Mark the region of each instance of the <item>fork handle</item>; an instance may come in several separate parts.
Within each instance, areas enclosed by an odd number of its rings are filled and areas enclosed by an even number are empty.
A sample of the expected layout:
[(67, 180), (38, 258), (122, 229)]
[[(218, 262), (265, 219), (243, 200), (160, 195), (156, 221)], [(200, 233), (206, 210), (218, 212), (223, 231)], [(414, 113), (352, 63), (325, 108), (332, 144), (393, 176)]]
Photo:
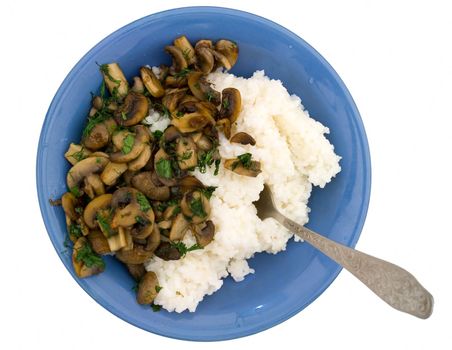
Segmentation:
[(280, 217), (275, 217), (279, 222), (289, 230), (293, 232), (350, 272), (368, 287), (378, 296), (391, 306), (396, 309), (418, 317), (424, 319), (428, 318), (431, 314), (433, 310), (433, 296), (417, 281), (413, 275), (400, 267), (388, 262), (366, 254), (333, 241), (312, 231), (307, 228), (296, 223), (280, 214)]

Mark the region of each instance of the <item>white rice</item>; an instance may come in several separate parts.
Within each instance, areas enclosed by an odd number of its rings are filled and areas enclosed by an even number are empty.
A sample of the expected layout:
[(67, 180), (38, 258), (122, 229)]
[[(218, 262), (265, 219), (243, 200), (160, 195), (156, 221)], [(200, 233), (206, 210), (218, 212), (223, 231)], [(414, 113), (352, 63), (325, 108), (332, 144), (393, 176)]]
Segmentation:
[[(230, 86), (240, 90), (242, 98), (242, 110), (232, 133), (240, 131), (247, 132), (255, 138), (256, 146), (232, 144), (221, 135), (219, 148), (222, 158), (232, 158), (247, 152), (252, 153), (254, 159), (261, 161), (262, 173), (255, 178), (240, 176), (221, 167), (218, 176), (213, 175), (213, 167), (203, 174), (197, 171), (194, 175), (206, 185), (217, 187), (211, 199), (211, 220), (216, 224), (215, 240), (203, 249), (190, 252), (182, 259), (175, 261), (166, 261), (154, 256), (146, 265), (146, 270), (156, 272), (162, 288), (154, 302), (169, 311), (182, 312), (186, 310), (193, 312), (206, 295), (212, 294), (222, 286), (223, 279), (230, 274), (235, 281), (242, 281), (247, 274), (255, 272), (248, 266), (247, 259), (259, 252), (277, 253), (285, 249), (287, 242), (293, 235), (272, 219), (260, 220), (256, 215), (256, 210), (252, 202), (257, 200), (264, 184), (270, 185), (279, 209), (286, 215), (301, 224), (308, 223), (308, 201), (313, 185), (323, 187), (340, 171), (339, 158), (334, 152), (334, 148), (323, 135), (329, 132), (328, 128), (311, 118), (303, 106), (299, 97), (290, 95), (279, 80), (270, 80), (261, 70), (248, 79), (221, 72), (210, 73), (209, 79), (218, 91)], [(168, 121), (163, 121), (158, 115), (149, 116), (148, 121), (154, 123), (153, 130), (166, 127)], [(190, 231), (183, 240), (188, 246), (196, 243)]]

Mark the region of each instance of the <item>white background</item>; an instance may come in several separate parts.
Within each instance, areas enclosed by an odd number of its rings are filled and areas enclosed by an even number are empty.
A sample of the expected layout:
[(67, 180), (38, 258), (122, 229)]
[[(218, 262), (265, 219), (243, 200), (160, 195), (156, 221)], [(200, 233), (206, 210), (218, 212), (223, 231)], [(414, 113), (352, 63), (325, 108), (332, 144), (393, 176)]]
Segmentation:
[[(1, 163), (1, 214), (0, 265), (1, 270), (0, 349), (122, 349), (126, 348), (183, 349), (252, 349), (264, 346), (281, 347), (286, 344), (305, 349), (452, 349), (451, 219), (452, 105), (452, 12), (446, 2), (384, 1), (210, 1), (40, 1), (2, 1), (0, 7)], [(136, 19), (161, 10), (183, 6), (212, 4), (246, 10), (276, 21), (304, 38), (332, 64), (347, 85), (359, 108), (366, 128), (372, 155), (373, 180), (371, 201), (366, 223), (357, 248), (401, 265), (413, 273), (435, 296), (435, 309), (431, 318), (425, 321), (394, 311), (344, 271), (324, 294), (306, 309), (286, 322), (259, 334), (236, 340), (209, 344), (178, 341), (147, 333), (120, 320), (101, 307), (81, 290), (62, 265), (47, 236), (39, 211), (35, 186), (35, 157), (40, 128), (50, 101), (65, 76), (86, 51), (111, 32)]]

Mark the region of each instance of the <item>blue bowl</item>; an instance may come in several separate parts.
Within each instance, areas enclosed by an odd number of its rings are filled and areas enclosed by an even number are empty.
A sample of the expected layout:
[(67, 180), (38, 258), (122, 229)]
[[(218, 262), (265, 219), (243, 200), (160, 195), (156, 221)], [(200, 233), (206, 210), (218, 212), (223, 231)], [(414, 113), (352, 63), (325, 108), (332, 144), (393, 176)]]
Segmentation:
[(337, 264), (307, 244), (289, 243), (287, 250), (277, 255), (259, 254), (249, 262), (257, 272), (238, 284), (228, 277), (219, 291), (205, 298), (195, 313), (152, 312), (151, 307), (137, 305), (132, 287), (134, 283), (123, 266), (112, 258), (107, 258), (107, 272), (87, 279), (78, 279), (74, 274), (69, 253), (63, 251), (66, 231), (63, 210), (59, 207), (51, 207), (48, 200), (58, 198), (66, 191), (65, 180), (69, 165), (63, 156), (70, 142), (79, 140), (90, 104), (90, 91), (98, 91), (101, 79), (96, 62), (102, 63), (116, 61), (120, 63), (127, 77), (132, 78), (143, 64), (171, 63), (162, 48), (183, 32), (192, 42), (205, 37), (213, 39), (228, 38), (238, 42), (240, 50), (239, 60), (231, 73), (248, 78), (255, 70), (264, 70), (269, 77), (282, 80), (289, 92), (299, 95), (312, 116), (330, 128), (331, 133), (328, 137), (341, 157), (342, 172), (324, 189), (314, 189), (309, 205), (312, 209), (308, 226), (334, 240), (353, 247), (358, 240), (365, 218), (369, 200), (371, 179), (370, 158), (366, 136), (358, 111), (346, 87), (330, 65), (310, 46), (298, 36), (277, 24), (252, 14), (230, 9), (211, 7), (190, 7), (161, 12), (138, 20), (118, 30), (99, 43), (80, 60), (62, 83), (51, 104), (43, 125), (37, 155), (37, 188), (42, 215), (50, 238), (63, 263), (82, 288), (95, 300), (109, 311), (126, 321), (148, 331), (173, 338), (202, 341), (224, 340), (245, 336), (267, 329), (289, 318), (305, 308), (329, 286), (341, 270)]

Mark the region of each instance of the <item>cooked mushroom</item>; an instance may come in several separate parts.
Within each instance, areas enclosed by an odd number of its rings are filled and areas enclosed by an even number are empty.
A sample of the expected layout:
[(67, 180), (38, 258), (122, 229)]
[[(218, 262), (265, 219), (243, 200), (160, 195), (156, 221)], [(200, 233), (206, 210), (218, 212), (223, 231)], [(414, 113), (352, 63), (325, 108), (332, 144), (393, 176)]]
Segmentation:
[(163, 64), (162, 63), (159, 67), (160, 72), (159, 70), (158, 78), (161, 83), (165, 82), (166, 79), (169, 73), (169, 67), (167, 65)]
[(75, 220), (79, 217), (78, 216), (75, 210), (77, 200), (76, 198), (72, 193), (68, 192), (61, 197), (61, 203), (64, 211), (67, 216), (70, 220)]
[(129, 264), (141, 264), (145, 262), (151, 258), (154, 252), (145, 250), (143, 246), (136, 244), (135, 244), (132, 250), (120, 250), (115, 254), (116, 258), (124, 263)]
[(97, 197), (90, 201), (85, 208), (83, 213), (83, 217), (84, 221), (88, 227), (92, 229), (96, 228), (97, 224), (97, 216), (99, 211), (103, 209), (109, 208), (111, 206), (112, 198), (112, 194), (104, 194)]
[[(92, 199), (97, 196), (101, 195), (105, 193), (105, 189), (104, 184), (98, 174), (89, 174), (89, 175), (85, 177), (84, 182), (83, 191)], [(107, 166), (109, 165), (108, 163)]]
[(140, 68), (140, 73), (143, 84), (151, 95), (157, 98), (163, 96), (165, 91), (161, 84), (160, 80), (156, 77), (151, 68), (147, 67), (148, 66), (144, 66)]
[(169, 235), (169, 238), (171, 241), (182, 240), (184, 236), (187, 231), (189, 224), (182, 213), (179, 213), (174, 219)]
[(172, 118), (171, 123), (173, 125), (180, 131), (184, 133), (194, 132), (200, 130), (206, 126), (210, 121), (207, 117), (198, 112), (186, 114), (181, 117)]
[(220, 114), (221, 118), (228, 118), (232, 124), (236, 121), (240, 113), (241, 109), (241, 95), (239, 90), (234, 88), (227, 88), (222, 91), (222, 101), (221, 105)]
[(153, 230), (151, 234), (147, 239), (146, 244), (144, 248), (145, 250), (150, 252), (154, 252), (160, 244), (161, 240), (160, 231), (157, 225), (154, 225)]
[(89, 157), (82, 160), (75, 164), (69, 171), (67, 175), (67, 185), (70, 190), (77, 188), (80, 183), (83, 179), (89, 175), (101, 172), (109, 162), (108, 158), (100, 157)]
[[(128, 245), (128, 241), (126, 235), (125, 230), (121, 227), (118, 231), (116, 235), (111, 236), (107, 238), (108, 244), (110, 248), (111, 252), (116, 252), (120, 251), (125, 252), (131, 251), (129, 250), (131, 249), (127, 250), (122, 249)], [(117, 256), (118, 252), (116, 255)]]
[(213, 57), (215, 58), (216, 64), (223, 67), (227, 70), (229, 70), (233, 67), (232, 66), (226, 56), (219, 52), (214, 50), (211, 50)]
[(108, 64), (104, 64), (100, 66), (100, 69), (104, 78), (105, 83), (111, 95), (119, 98), (120, 99), (124, 98), (128, 92), (128, 83), (121, 69), (117, 63), (112, 63)]
[(188, 81), (186, 76), (185, 75), (181, 76), (183, 75), (175, 77), (176, 76), (167, 76), (165, 80), (165, 85), (166, 87), (175, 88), (181, 88), (187, 86)]
[(201, 132), (199, 132), (192, 135), (192, 138), (198, 148), (204, 151), (207, 151), (213, 148), (213, 144), (209, 138)]
[(143, 276), (144, 276), (146, 272), (145, 268), (143, 264), (125, 264), (130, 274), (136, 281), (140, 281)]
[(177, 184), (177, 180), (174, 173), (173, 166), (170, 156), (169, 156), (162, 147), (154, 156), (154, 166), (155, 172), (159, 180), (160, 181), (167, 186), (173, 186)]
[(136, 76), (133, 79), (134, 82), (132, 87), (132, 91), (142, 94), (144, 94), (145, 90), (144, 84), (141, 78)]
[(187, 62), (182, 51), (182, 50), (175, 46), (166, 46), (165, 49), (166, 52), (171, 55), (173, 59), (173, 63), (170, 69), (170, 71), (176, 72), (176, 73), (181, 71), (182, 70), (187, 68)]
[(190, 190), (204, 188), (204, 186), (202, 182), (195, 177), (190, 175), (183, 177), (179, 182), (179, 184), (178, 184), (180, 188), (182, 193), (184, 193)]
[(148, 271), (142, 278), (139, 283), (138, 287), (137, 296), (137, 302), (142, 305), (151, 304), (157, 295), (158, 291), (159, 284), (157, 276), (154, 272)]
[(65, 154), (65, 158), (73, 165), (74, 165), (78, 162), (88, 157), (91, 152), (87, 149), (81, 145), (71, 143), (68, 149)]
[(160, 221), (157, 225), (158, 228), (164, 230), (168, 230), (170, 229), (172, 225), (172, 221), (170, 220), (162, 220), (164, 221)]
[(125, 97), (124, 102), (118, 109), (115, 113), (115, 119), (118, 124), (122, 126), (132, 126), (137, 124), (143, 120), (148, 114), (149, 110), (149, 105), (148, 100), (143, 94), (132, 91)]
[(205, 227), (202, 228), (202, 229), (197, 226), (195, 227), (194, 234), (196, 238), (197, 244), (202, 247), (206, 246), (213, 240), (215, 232), (215, 227), (212, 221), (210, 220), (209, 220), (205, 222)]
[(115, 184), (118, 179), (128, 168), (127, 164), (125, 163), (119, 163), (111, 162), (107, 164), (100, 176), (102, 182), (109, 186)]
[(192, 168), (196, 166), (198, 162), (197, 149), (196, 145), (191, 137), (180, 137), (176, 143), (176, 153), (179, 166), (180, 169), (183, 170)]
[(155, 251), (155, 255), (162, 259), (166, 261), (174, 260), (178, 260), (181, 258), (181, 254), (177, 248), (170, 243), (168, 242), (162, 242)]
[(183, 197), (180, 205), (182, 212), (186, 217), (190, 218), (191, 223), (196, 224), (200, 223), (206, 220), (210, 214), (210, 205), (209, 201), (206, 197), (201, 191), (197, 190), (193, 190), (185, 193)]
[(182, 35), (174, 40), (174, 46), (175, 46), (181, 50), (184, 57), (188, 65), (191, 65), (196, 63), (196, 61), (195, 52), (193, 47), (185, 35)]
[(224, 39), (216, 42), (215, 46), (215, 50), (225, 56), (228, 60), (231, 66), (234, 66), (237, 60), (239, 51), (237, 44), (229, 40), (224, 40)]
[(170, 191), (169, 187), (165, 186), (158, 186), (153, 182), (152, 177), (152, 172), (142, 172), (132, 177), (131, 183), (133, 187), (137, 189), (149, 198), (153, 200), (157, 200), (164, 201), (168, 200), (170, 196)]
[(224, 118), (217, 121), (217, 126), (218, 126), (222, 129), (224, 134), (227, 139), (229, 139), (231, 135), (231, 123), (229, 119), (225, 118)]
[(204, 47), (199, 47), (195, 49), (197, 61), (196, 66), (203, 74), (207, 74), (211, 72), (213, 69), (215, 61), (214, 56), (211, 49)]
[(131, 171), (137, 171), (141, 169), (146, 165), (149, 160), (151, 156), (151, 147), (149, 144), (145, 144), (143, 151), (140, 154), (135, 160), (131, 161), (128, 165), (128, 169)]
[(171, 113), (175, 112), (181, 99), (186, 95), (188, 89), (186, 88), (182, 88), (180, 89), (175, 89), (167, 90), (165, 95), (162, 99), (162, 103), (169, 111)]
[(110, 157), (111, 161), (119, 163), (125, 163), (129, 162), (138, 157), (145, 147), (145, 143), (149, 142), (151, 137), (148, 128), (143, 125), (136, 125), (133, 129), (136, 135), (129, 143), (127, 149), (123, 149), (126, 139), (125, 137), (123, 146), (121, 150), (111, 154)]
[(197, 102), (195, 105), (197, 111), (208, 118), (210, 121), (212, 125), (214, 125), (216, 120), (219, 113), (217, 108), (213, 103), (206, 101), (200, 101), (202, 102)]
[(93, 96), (92, 101), (91, 100), (92, 105), (96, 110), (100, 110), (104, 107), (104, 103), (103, 99), (99, 96)]
[(253, 145), (253, 147), (256, 143), (255, 139), (251, 136), (248, 134), (244, 132), (238, 132), (233, 136), (231, 137), (230, 142), (233, 143), (238, 143), (244, 145)]
[(188, 85), (193, 95), (197, 98), (202, 101), (208, 101), (212, 103), (216, 106), (220, 104), (220, 93), (212, 88), (210, 83), (206, 79), (202, 72), (191, 72), (188, 76)]
[(104, 147), (108, 144), (110, 134), (107, 127), (105, 123), (99, 123), (94, 125), (92, 129), (84, 137), (82, 142), (85, 147), (93, 151), (98, 150)]
[(97, 255), (92, 249), (88, 241), (84, 237), (80, 237), (75, 243), (73, 248), (72, 259), (73, 266), (76, 273), (78, 277), (83, 278), (102, 272), (105, 268), (105, 264), (100, 256)]
[(261, 166), (259, 161), (250, 160), (244, 164), (245, 163), (238, 158), (234, 158), (236, 159), (229, 159), (225, 160), (224, 165), (225, 168), (234, 172), (240, 175), (252, 177), (255, 177), (261, 173)]
[(107, 239), (101, 231), (97, 230), (92, 230), (87, 236), (87, 238), (91, 244), (92, 248), (96, 253), (100, 255), (104, 255), (110, 253), (111, 251)]

